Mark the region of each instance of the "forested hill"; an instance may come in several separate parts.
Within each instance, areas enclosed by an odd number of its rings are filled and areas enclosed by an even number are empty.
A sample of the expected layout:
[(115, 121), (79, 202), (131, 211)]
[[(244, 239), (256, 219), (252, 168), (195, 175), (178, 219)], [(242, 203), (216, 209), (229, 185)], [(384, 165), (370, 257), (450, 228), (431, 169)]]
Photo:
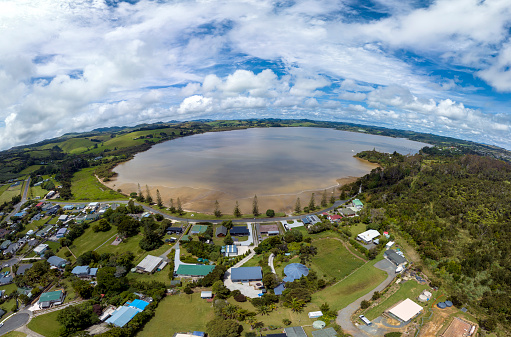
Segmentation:
[(361, 183), (363, 192), (362, 196), (370, 206), (361, 220), (376, 229), (394, 229), (400, 231), (408, 240), (413, 242), (428, 269), (432, 271), (447, 293), (451, 294), (454, 304), (469, 306), (481, 317), (481, 325), (491, 330), (498, 326), (511, 334), (511, 164), (490, 158), (473, 155), (455, 156), (442, 156), (422, 153), (407, 157), (396, 154), (385, 154), (369, 151), (360, 153), (359, 157), (379, 162), (383, 167), (374, 170), (349, 187), (355, 194)]

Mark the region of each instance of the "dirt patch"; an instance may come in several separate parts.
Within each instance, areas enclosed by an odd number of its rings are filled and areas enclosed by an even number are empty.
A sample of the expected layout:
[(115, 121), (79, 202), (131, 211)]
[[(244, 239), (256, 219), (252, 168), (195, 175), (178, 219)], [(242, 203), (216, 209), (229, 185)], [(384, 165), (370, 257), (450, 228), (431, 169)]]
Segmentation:
[[(450, 315), (454, 314), (458, 310), (454, 307), (444, 309), (440, 309), (435, 306), (432, 310), (433, 310), (433, 314), (432, 319), (423, 326), (419, 335), (419, 337), (435, 337), (440, 330), (448, 320)], [(427, 310), (425, 316), (429, 315)]]

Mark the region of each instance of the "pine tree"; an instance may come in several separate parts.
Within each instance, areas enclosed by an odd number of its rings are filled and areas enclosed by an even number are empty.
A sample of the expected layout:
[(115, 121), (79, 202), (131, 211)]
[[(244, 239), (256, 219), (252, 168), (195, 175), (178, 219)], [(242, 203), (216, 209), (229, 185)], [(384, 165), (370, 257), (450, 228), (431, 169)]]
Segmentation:
[(335, 197), (333, 193), (330, 198), (330, 203), (333, 204), (335, 203)]
[(299, 214), (300, 212), (301, 214), (301, 207), (300, 198), (298, 197), (295, 204), (295, 213)]
[(153, 201), (148, 185), (146, 185), (146, 195), (145, 199), (147, 203), (151, 204)]
[(218, 200), (215, 201), (215, 206), (214, 215), (218, 218), (219, 218), (223, 215), (222, 214), (220, 210)]
[(170, 201), (170, 205), (169, 210), (171, 213), (175, 213), (176, 211), (175, 204), (174, 206), (174, 201), (171, 197)]
[(162, 199), (159, 191), (158, 188), (156, 192), (157, 205), (160, 209), (161, 208), (163, 207)]
[(259, 214), (260, 215), (258, 207), (258, 202), (257, 195), (255, 195), (253, 201), (253, 214), (256, 218)]
[(236, 202), (233, 214), (234, 214), (235, 217), (241, 217), (242, 214), (239, 208), (239, 204), (237, 200)]
[(316, 207), (315, 206), (315, 193), (312, 193), (311, 198), (309, 204), (309, 211), (314, 211)]
[(321, 205), (322, 207), (326, 207), (327, 205), (327, 195), (326, 190), (324, 190), (321, 201)]
[(177, 199), (177, 211), (181, 216), (184, 213), (181, 203), (179, 196)]
[(142, 202), (146, 201), (145, 200), (145, 199), (142, 192), (140, 185), (139, 183), (138, 185), (138, 194), (137, 201)]

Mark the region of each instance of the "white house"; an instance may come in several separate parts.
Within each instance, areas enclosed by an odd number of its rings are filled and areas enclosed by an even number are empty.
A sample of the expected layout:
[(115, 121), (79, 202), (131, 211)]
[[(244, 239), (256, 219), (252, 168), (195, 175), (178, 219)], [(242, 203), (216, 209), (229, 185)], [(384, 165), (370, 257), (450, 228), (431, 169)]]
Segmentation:
[(370, 243), (375, 239), (380, 236), (380, 233), (376, 230), (371, 229), (359, 234), (357, 237), (358, 240), (364, 242), (365, 244), (369, 244)]

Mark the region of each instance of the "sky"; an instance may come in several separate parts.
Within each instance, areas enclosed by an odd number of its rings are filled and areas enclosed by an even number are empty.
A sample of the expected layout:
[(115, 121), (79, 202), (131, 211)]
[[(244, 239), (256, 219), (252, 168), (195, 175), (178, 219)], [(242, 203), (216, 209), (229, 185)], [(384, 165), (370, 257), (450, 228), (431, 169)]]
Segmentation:
[(113, 0), (1, 0), (0, 5), (0, 150), (74, 132), (82, 132), (101, 127), (126, 126), (172, 120), (265, 118), (304, 118), (356, 123), (423, 132), (475, 141), (511, 149), (511, 111), (509, 107), (511, 88), (511, 0), (407, 0), (227, 0), (118, 1)]

